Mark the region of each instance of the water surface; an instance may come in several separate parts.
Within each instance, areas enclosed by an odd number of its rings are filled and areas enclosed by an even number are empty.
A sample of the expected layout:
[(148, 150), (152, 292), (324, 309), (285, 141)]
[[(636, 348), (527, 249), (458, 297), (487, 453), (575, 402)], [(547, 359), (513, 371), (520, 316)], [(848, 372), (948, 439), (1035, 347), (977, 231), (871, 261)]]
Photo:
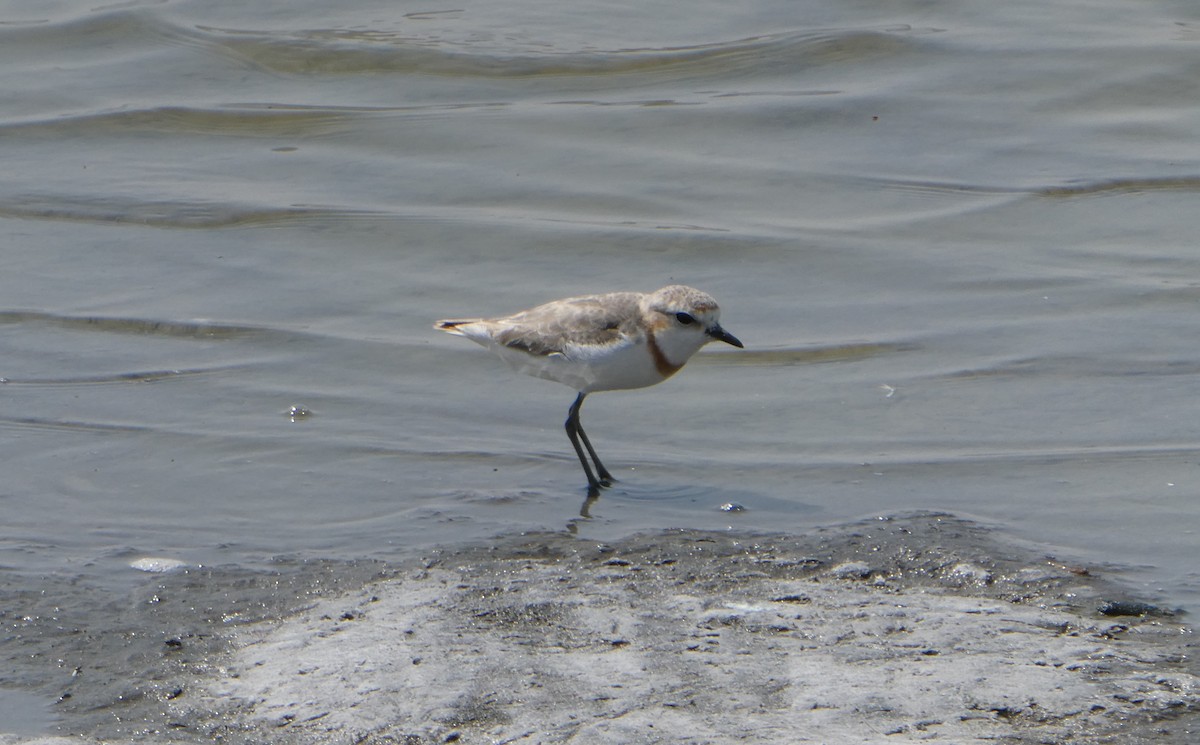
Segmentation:
[[(1199, 601), (1197, 384), (1200, 358), (1198, 10), (1188, 3), (841, 3), (781, 2), (657, 4), (203, 2), (65, 2), (9, 7), (0, 18), (0, 322), (1, 564), (11, 571), (126, 576), (128, 561), (146, 555), (251, 566), (277, 555), (392, 558), (423, 546), (532, 530), (571, 530), (599, 541), (648, 527), (787, 529), (910, 510), (943, 510), (985, 522), (1077, 562), (1122, 567), (1153, 599), (1195, 608)], [(515, 375), (476, 346), (432, 331), (434, 318), (505, 313), (570, 293), (652, 289), (674, 281), (705, 288), (723, 303), (723, 323), (748, 349), (708, 350), (663, 387), (589, 398), (587, 431), (621, 482), (581, 517), (582, 476), (561, 428), (571, 390)]]

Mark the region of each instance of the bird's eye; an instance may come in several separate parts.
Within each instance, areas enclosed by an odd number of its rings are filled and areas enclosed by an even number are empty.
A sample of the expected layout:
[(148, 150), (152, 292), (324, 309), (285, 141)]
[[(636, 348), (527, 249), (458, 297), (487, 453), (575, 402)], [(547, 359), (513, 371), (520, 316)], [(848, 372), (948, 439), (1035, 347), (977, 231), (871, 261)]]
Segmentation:
[(685, 312), (680, 312), (676, 314), (676, 318), (680, 323), (684, 325), (688, 325), (692, 324), (695, 320), (691, 315)]

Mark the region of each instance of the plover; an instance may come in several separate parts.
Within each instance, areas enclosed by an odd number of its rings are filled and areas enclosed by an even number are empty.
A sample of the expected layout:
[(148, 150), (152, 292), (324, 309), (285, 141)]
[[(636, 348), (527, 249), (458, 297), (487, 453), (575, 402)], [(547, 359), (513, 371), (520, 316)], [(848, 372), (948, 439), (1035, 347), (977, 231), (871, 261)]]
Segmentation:
[(710, 295), (687, 286), (671, 285), (650, 293), (620, 292), (560, 299), (505, 317), (486, 319), (444, 320), (436, 322), (434, 328), (465, 337), (497, 352), (503, 359), (520, 372), (565, 384), (578, 392), (565, 423), (566, 433), (578, 456), (588, 481), (589, 497), (616, 480), (602, 464), (581, 425), (579, 411), (586, 396), (591, 392), (638, 388), (654, 385), (672, 376), (705, 344), (718, 340), (743, 349), (743, 343), (720, 327), (718, 305)]

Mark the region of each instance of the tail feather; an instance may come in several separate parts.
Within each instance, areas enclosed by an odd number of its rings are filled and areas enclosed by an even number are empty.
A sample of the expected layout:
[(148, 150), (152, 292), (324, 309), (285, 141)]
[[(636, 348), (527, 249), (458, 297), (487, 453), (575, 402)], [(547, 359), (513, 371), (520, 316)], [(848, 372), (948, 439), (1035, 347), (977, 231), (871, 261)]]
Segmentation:
[(463, 325), (467, 325), (477, 321), (480, 319), (466, 319), (462, 320), (442, 320), (435, 322), (434, 329), (445, 331), (449, 333), (462, 336), (465, 335), (458, 327)]

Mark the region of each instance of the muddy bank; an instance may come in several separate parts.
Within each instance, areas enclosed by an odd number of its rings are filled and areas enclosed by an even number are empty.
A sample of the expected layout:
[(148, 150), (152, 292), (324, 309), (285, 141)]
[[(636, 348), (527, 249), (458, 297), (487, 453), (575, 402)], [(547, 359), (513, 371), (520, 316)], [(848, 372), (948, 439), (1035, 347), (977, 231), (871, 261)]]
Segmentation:
[[(1200, 680), (1191, 628), (1180, 616), (1130, 597), (1093, 568), (1066, 565), (1030, 549), (1001, 543), (981, 527), (948, 516), (924, 515), (878, 520), (793, 536), (667, 531), (602, 545), (564, 535), (536, 535), (434, 551), (403, 565), (282, 562), (277, 573), (192, 569), (155, 577), (132, 593), (75, 617), (41, 591), (5, 590), (6, 664), (19, 672), (11, 682), (45, 697), (58, 734), (101, 740), (262, 743), (474, 743), (969, 742), (1195, 743), (1200, 722)], [(0, 737), (0, 742), (47, 742), (47, 731)]]

